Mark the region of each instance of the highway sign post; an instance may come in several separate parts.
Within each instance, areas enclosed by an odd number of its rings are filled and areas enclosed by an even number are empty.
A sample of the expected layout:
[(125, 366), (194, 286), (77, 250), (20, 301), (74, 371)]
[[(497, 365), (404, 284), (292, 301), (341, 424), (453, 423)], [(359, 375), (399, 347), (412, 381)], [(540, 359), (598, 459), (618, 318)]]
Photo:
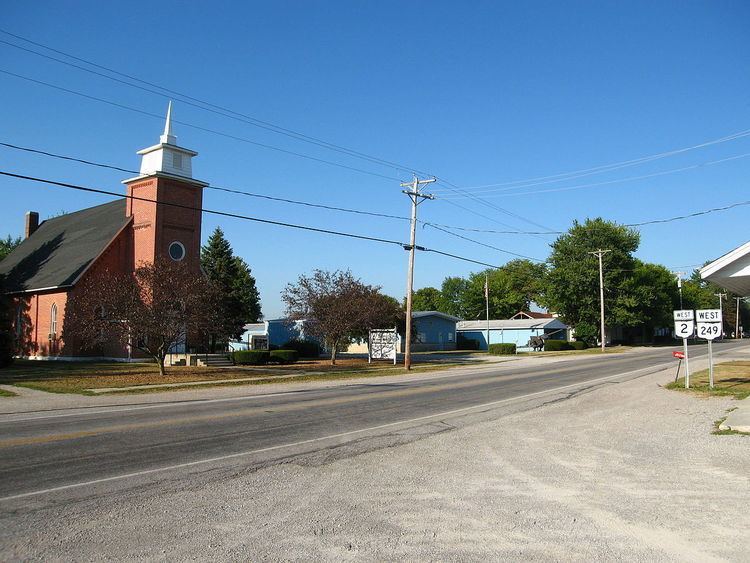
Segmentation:
[(689, 366), (689, 360), (687, 338), (693, 335), (695, 329), (694, 318), (694, 310), (673, 310), (674, 316), (675, 333), (676, 337), (683, 339), (683, 350), (686, 367), (685, 383), (685, 387), (689, 388), (690, 371)]
[(714, 376), (712, 350), (712, 341), (721, 335), (722, 329), (722, 317), (720, 309), (709, 309), (705, 310), (696, 310), (697, 328), (697, 334), (699, 338), (703, 338), (708, 341), (709, 363), (709, 388), (713, 390), (714, 384)]

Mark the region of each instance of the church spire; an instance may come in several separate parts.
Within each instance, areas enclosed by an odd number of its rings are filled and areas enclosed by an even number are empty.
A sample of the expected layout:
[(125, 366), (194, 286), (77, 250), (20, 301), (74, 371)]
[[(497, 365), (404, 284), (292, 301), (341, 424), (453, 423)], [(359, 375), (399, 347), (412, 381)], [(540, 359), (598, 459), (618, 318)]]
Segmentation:
[(164, 130), (163, 134), (160, 137), (160, 142), (166, 144), (176, 145), (176, 136), (173, 135), (172, 130), (172, 123), (171, 116), (172, 106), (172, 102), (170, 99), (168, 106)]

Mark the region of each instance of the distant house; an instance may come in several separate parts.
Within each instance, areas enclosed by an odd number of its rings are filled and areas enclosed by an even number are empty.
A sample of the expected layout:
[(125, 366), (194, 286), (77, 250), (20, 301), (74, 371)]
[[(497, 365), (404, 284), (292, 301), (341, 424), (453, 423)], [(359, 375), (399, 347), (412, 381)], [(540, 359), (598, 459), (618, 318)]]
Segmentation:
[[(456, 349), (456, 323), (461, 319), (438, 311), (414, 311), (412, 315), (413, 323), (413, 336), (411, 344), (411, 351), (443, 351)], [(354, 354), (366, 354), (368, 350), (368, 341), (362, 342), (352, 342), (348, 347), (347, 352)], [(405, 339), (403, 334), (399, 334), (397, 348), (400, 353), (404, 353)], [(389, 328), (387, 327), (372, 327), (376, 328)]]
[(480, 350), (488, 350), (488, 332), (490, 344), (503, 343), (515, 343), (519, 351), (528, 349), (527, 344), (532, 337), (546, 335), (547, 339), (566, 340), (569, 327), (557, 318), (515, 318), (506, 320), (474, 321), (462, 321), (457, 323), (456, 328), (458, 338), (478, 341)]
[(412, 313), (415, 336), (412, 340), (412, 351), (433, 351), (456, 350), (456, 327), (460, 319), (456, 317), (437, 311), (416, 311)]
[(260, 349), (268, 349), (271, 347), (279, 347), (291, 340), (296, 339), (302, 340), (306, 339), (315, 340), (305, 335), (304, 328), (304, 320), (292, 321), (284, 318), (268, 320), (258, 323), (245, 324), (244, 329), (244, 333), (239, 341), (230, 342), (230, 347), (235, 350)]

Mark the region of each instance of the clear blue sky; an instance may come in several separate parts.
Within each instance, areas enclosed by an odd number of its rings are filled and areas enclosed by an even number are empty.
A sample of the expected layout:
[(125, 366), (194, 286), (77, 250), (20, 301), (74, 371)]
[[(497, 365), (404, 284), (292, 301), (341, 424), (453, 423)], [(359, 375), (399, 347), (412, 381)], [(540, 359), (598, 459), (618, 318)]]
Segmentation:
[[(273, 2), (269, 3), (126, 2), (7, 3), (0, 27), (21, 36), (260, 119), (406, 166), (404, 171), (353, 158), (175, 102), (174, 119), (407, 181), (411, 167), (465, 187), (497, 184), (584, 169), (691, 146), (750, 129), (750, 4), (744, 1), (666, 2)], [(566, 230), (574, 219), (599, 216), (625, 223), (662, 218), (747, 200), (750, 156), (708, 164), (750, 153), (750, 137), (746, 137), (603, 173), (502, 191), (472, 191), (493, 204), (553, 230)], [(178, 143), (201, 153), (194, 161), (194, 176), (218, 186), (404, 216), (410, 210), (397, 182), (292, 156), (177, 124)], [(137, 169), (137, 151), (157, 141), (162, 121), (44, 87), (0, 73), (3, 112), (0, 140)], [(345, 268), (399, 298), (405, 294), (406, 253), (399, 248), (204, 216), (204, 239), (220, 224), (237, 252), (249, 262), (257, 279), (267, 318), (283, 313), (279, 293), (286, 283), (315, 268)], [(694, 265), (716, 257), (750, 239), (750, 206), (685, 221), (644, 227), (639, 257), (671, 267)], [(408, 222), (343, 214), (206, 191), (205, 207), (260, 217), (407, 241)], [(168, 100), (0, 44), (0, 68), (162, 115)], [(24, 212), (35, 208), (43, 217), (104, 202), (108, 199), (0, 177), (0, 236), (22, 233)], [(532, 230), (540, 228), (471, 199), (459, 199), (443, 185), (431, 185), (442, 198), (421, 205), (420, 216), (428, 221), (474, 228)], [(26, 155), (0, 147), (0, 169), (119, 191), (126, 174)], [(498, 265), (513, 257), (426, 227), (419, 230), (418, 244)], [(438, 286), (446, 275), (465, 275), (482, 267), (439, 256), (419, 253), (414, 287)], [(467, 235), (494, 246), (545, 260), (553, 236), (478, 234)], [(615, 180), (619, 182), (570, 190), (564, 188)], [(452, 202), (491, 218), (479, 217)], [(22, 43), (0, 33), (0, 39)]]

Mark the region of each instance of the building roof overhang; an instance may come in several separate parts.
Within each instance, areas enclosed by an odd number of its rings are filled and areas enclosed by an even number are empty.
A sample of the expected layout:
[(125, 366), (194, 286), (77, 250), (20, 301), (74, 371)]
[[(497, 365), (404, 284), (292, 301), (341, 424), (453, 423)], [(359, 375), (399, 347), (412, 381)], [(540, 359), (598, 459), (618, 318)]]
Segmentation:
[(716, 260), (701, 268), (700, 273), (702, 279), (716, 284), (740, 296), (750, 296), (750, 241), (743, 245), (729, 252)]

